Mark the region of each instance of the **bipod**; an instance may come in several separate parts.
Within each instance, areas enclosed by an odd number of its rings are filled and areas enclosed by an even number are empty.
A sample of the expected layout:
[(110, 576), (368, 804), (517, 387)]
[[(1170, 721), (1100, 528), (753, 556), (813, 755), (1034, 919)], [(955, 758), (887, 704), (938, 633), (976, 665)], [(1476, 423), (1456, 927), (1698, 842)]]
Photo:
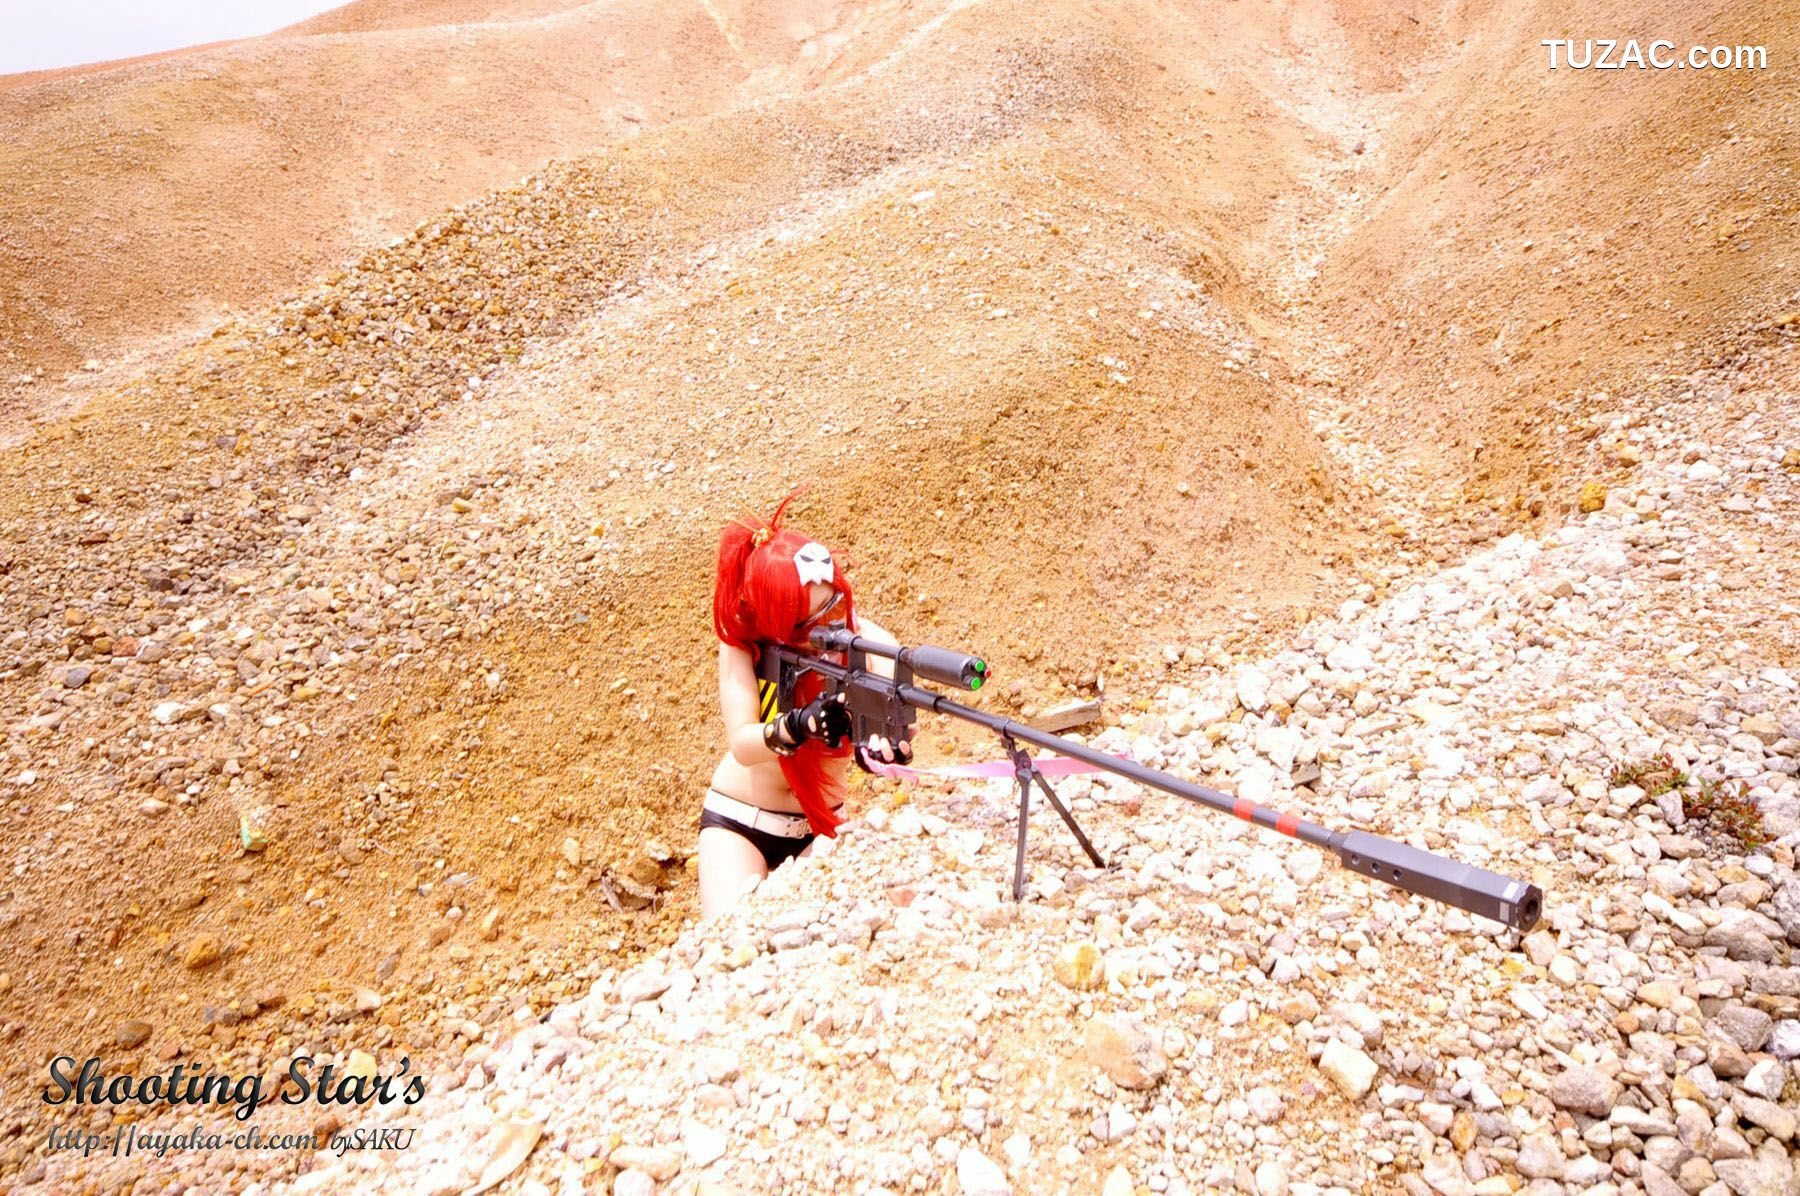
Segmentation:
[(1002, 742), (1012, 762), (1019, 787), (1018, 831), (1013, 882), (1013, 901), (1021, 901), (1023, 893), (1023, 871), (1027, 844), (1031, 790), (1034, 780), (1096, 867), (1103, 868), (1107, 866), (1073, 817), (1072, 813), (1060, 800), (1027, 752), (1019, 745), (1010, 732), (1000, 731)]

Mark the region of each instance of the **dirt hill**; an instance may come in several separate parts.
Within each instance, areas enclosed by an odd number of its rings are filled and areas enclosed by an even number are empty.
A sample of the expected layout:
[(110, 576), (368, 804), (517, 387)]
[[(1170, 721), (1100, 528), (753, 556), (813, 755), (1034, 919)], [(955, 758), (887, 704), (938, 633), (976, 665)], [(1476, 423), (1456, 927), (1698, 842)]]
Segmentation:
[[(1616, 169), (1636, 181), (1612, 203), (1578, 144), (1626, 121), (1569, 71), (1539, 80), (1529, 23), (1502, 6), (1398, 14), (1382, 6), (1175, 7), (951, 2), (928, 5), (353, 5), (269, 38), (0, 90), (9, 138), (4, 241), (7, 341), (21, 373), (0, 481), (0, 717), (9, 731), (4, 817), (15, 880), (3, 903), (13, 1092), (57, 1053), (226, 1059), (238, 1069), (373, 1043), (437, 1060), (580, 991), (601, 971), (671, 940), (694, 903), (684, 860), (718, 742), (707, 598), (719, 524), (809, 481), (795, 519), (850, 555), (861, 604), (906, 639), (971, 646), (996, 663), (990, 707), (1025, 713), (1103, 693), (1113, 724), (1168, 686), (1212, 675), (1330, 611), (1564, 515), (1597, 467), (1594, 390), (1787, 342), (1792, 199), (1761, 176), (1670, 78), (1622, 81), (1631, 138)], [(1729, 78), (1703, 93), (1784, 179), (1793, 90)], [(1684, 296), (1632, 339), (1598, 335), (1618, 290), (1660, 277)], [(1699, 212), (1756, 209), (1749, 250), (1681, 233)], [(43, 1135), (32, 1109), (11, 1122), (9, 1165), (30, 1170)], [(1645, 222), (1669, 161), (1683, 164), (1681, 209)], [(1483, 263), (1514, 245), (1547, 273), (1501, 280)], [(931, 758), (989, 754), (992, 746), (932, 727)], [(1581, 257), (1539, 254), (1580, 217)], [(61, 383), (57, 370), (106, 355), (92, 380)]]
[(223, 317), (262, 306), (455, 204), (514, 181), (554, 157), (590, 151), (673, 121), (730, 109), (773, 93), (804, 90), (830, 73), (852, 28), (884, 50), (897, 34), (876, 11), (804, 0), (746, 6), (633, 3), (351, 4), (270, 36), (124, 62), (0, 79), (0, 342), (8, 409), (40, 412), (65, 396), (61, 378), (90, 360), (114, 383), (155, 358), (140, 354), (200, 335)]
[[(1438, 470), (1469, 482), (1470, 496), (1506, 508), (1558, 501), (1556, 467), (1572, 434), (1555, 403), (1609, 394), (1728, 355), (1800, 305), (1794, 248), (1800, 241), (1800, 154), (1792, 133), (1800, 114), (1793, 89), (1779, 85), (1800, 51), (1792, 21), (1783, 4), (1594, 4), (1582, 4), (1577, 20), (1565, 5), (1476, 4), (1456, 8), (1440, 35), (1456, 49), (1453, 67), (1428, 72), (1419, 91), (1385, 131), (1386, 169), (1362, 198), (1363, 213), (1325, 269), (1322, 286), (1341, 339), (1355, 346), (1372, 429), (1392, 445), (1443, 458)], [(1690, 45), (1761, 45), (1768, 65), (1762, 70), (1550, 69), (1545, 37), (1668, 39), (1680, 58)]]

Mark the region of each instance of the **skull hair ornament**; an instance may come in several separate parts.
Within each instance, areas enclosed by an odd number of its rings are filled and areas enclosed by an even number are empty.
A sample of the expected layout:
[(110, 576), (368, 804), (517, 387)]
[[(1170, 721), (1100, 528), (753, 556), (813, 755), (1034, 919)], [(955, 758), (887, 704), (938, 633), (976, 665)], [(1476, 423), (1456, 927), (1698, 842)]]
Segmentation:
[(804, 586), (816, 583), (832, 584), (835, 572), (834, 564), (828, 550), (816, 541), (808, 541), (794, 553), (793, 559), (800, 583)]

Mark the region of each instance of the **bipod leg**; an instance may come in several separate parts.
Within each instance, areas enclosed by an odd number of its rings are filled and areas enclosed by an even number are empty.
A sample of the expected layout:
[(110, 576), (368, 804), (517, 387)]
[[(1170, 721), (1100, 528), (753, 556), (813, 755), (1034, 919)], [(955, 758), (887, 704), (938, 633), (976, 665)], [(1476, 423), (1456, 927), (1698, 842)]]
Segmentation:
[(1030, 797), (1032, 780), (1036, 773), (1035, 767), (1026, 751), (1010, 735), (1002, 734), (1003, 743), (1012, 761), (1019, 786), (1018, 824), (1013, 885), (1013, 901), (1021, 902), (1023, 891), (1023, 873), (1027, 844)]
[(1103, 869), (1107, 866), (1075, 820), (1071, 811), (1060, 800), (1041, 773), (1033, 769), (1033, 775), (1046, 797), (1065, 823), (1095, 866)]

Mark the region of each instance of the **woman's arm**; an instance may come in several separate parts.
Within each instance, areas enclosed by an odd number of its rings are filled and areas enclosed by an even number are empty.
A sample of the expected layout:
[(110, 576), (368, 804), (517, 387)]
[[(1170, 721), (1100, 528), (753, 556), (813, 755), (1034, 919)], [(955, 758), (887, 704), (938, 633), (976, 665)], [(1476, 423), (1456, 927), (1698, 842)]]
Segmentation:
[(762, 722), (759, 718), (758, 685), (751, 657), (745, 650), (720, 642), (719, 681), (721, 709), (726, 727), (730, 753), (738, 762), (747, 766), (766, 763), (780, 758), (765, 745)]

